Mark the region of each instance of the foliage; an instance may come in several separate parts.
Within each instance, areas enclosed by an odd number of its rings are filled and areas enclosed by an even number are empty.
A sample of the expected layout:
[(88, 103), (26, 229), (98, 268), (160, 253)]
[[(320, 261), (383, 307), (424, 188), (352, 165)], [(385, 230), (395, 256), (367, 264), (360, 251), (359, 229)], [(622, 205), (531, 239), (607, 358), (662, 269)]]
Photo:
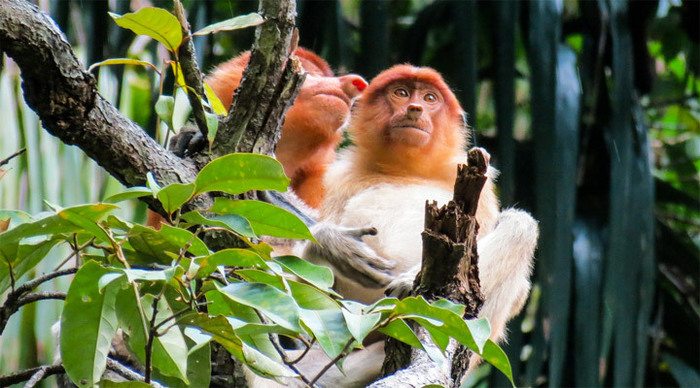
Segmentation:
[[(78, 205), (31, 217), (20, 211), (2, 211), (0, 218), (10, 221), (7, 230), (0, 234), (1, 259), (0, 290), (13, 292), (22, 286), (14, 282), (44, 260), (47, 251), (58, 244), (68, 244), (80, 265), (67, 293), (61, 319), (61, 350), (66, 372), (77, 386), (88, 386), (99, 382), (104, 371), (112, 339), (120, 328), (129, 348), (146, 368), (146, 377), (166, 383), (162, 378), (176, 378), (182, 385), (207, 386), (209, 375), (200, 371), (208, 362), (210, 341), (218, 342), (233, 356), (262, 376), (296, 376), (295, 372), (271, 334), (277, 334), (301, 340), (308, 345), (316, 341), (330, 358), (336, 360), (358, 347), (369, 333), (376, 330), (416, 347), (424, 348), (407, 323), (412, 321), (426, 328), (440, 350), (444, 352), (450, 338), (454, 338), (510, 376), (510, 366), (504, 353), (488, 339), (490, 329), (487, 320), (463, 321), (464, 307), (443, 300), (430, 304), (420, 297), (381, 300), (370, 306), (343, 300), (332, 290), (333, 274), (328, 268), (312, 264), (293, 256), (271, 257), (272, 247), (259, 240), (259, 234), (282, 238), (312, 238), (304, 224), (283, 210), (261, 202), (238, 200), (218, 201), (210, 210), (213, 215), (182, 215), (180, 207), (194, 196), (213, 190), (235, 194), (247, 190), (279, 189), (287, 184), (281, 165), (273, 159), (253, 154), (232, 154), (216, 160), (204, 167), (192, 186), (174, 184), (163, 187), (133, 188), (108, 198), (114, 203), (145, 194), (157, 198), (171, 214), (172, 226), (165, 225), (158, 231), (125, 220), (113, 214), (119, 206), (109, 203)], [(198, 236), (211, 231), (233, 233), (246, 247), (212, 252)], [(227, 179), (232, 165), (240, 165), (236, 179)], [(254, 220), (256, 214), (268, 220), (269, 226)], [(432, 352), (430, 356), (442, 361), (442, 352)], [(227, 216), (243, 222), (227, 222)]]
[[(333, 271), (292, 256), (272, 257), (273, 249), (260, 236), (314, 240), (306, 225), (289, 212), (263, 202), (218, 197), (208, 212), (183, 212), (183, 206), (197, 196), (213, 193), (235, 195), (252, 190), (286, 190), (289, 182), (279, 162), (265, 155), (231, 154), (207, 163), (192, 183), (161, 186), (149, 173), (146, 187), (133, 187), (111, 195), (97, 203), (61, 207), (47, 203), (52, 211), (31, 215), (17, 210), (0, 210), (0, 292), (8, 295), (0, 309), (1, 333), (12, 315), (35, 300), (66, 299), (60, 319), (60, 350), (66, 374), (77, 386), (110, 385), (103, 379), (114, 337), (118, 335), (145, 370), (145, 381), (178, 386), (208, 386), (211, 345), (214, 341), (257, 374), (268, 377), (302, 377), (307, 383), (318, 376), (301, 376), (278, 343), (276, 335), (294, 338), (309, 347), (316, 342), (334, 364), (358, 347), (371, 332), (377, 331), (424, 350), (437, 362), (446, 362), (444, 354), (450, 338), (472, 350), (512, 379), (510, 364), (504, 352), (489, 339), (490, 327), (485, 319), (463, 321), (464, 307), (442, 299), (430, 304), (421, 297), (383, 299), (370, 306), (344, 300), (332, 290)], [(160, 67), (143, 60), (127, 58), (108, 59), (92, 65), (91, 69), (106, 65), (137, 65), (152, 69), (160, 77), (159, 88), (162, 93), (168, 67), (178, 88), (191, 90), (183, 78), (176, 52), (183, 40), (179, 22), (172, 14), (160, 8), (145, 8), (133, 13), (110, 16), (122, 27), (150, 37), (163, 44), (173, 57)], [(168, 224), (157, 230), (134, 223), (119, 215), (121, 202), (150, 196), (166, 210)], [(20, 279), (42, 267), (53, 248), (66, 247), (70, 254), (49, 274), (24, 283)], [(154, 107), (159, 119), (172, 131), (178, 108), (175, 98), (160, 94)], [(255, 14), (214, 24), (199, 31), (203, 34), (246, 27), (262, 22)], [(233, 234), (242, 246), (213, 252), (202, 237), (210, 233)], [(43, 294), (32, 290), (52, 278), (75, 273), (66, 293)], [(425, 327), (437, 347), (424, 347), (410, 328), (415, 324)], [(210, 92), (201, 101), (212, 109), (211, 117), (225, 112)], [(76, 270), (61, 269), (73, 259)]]

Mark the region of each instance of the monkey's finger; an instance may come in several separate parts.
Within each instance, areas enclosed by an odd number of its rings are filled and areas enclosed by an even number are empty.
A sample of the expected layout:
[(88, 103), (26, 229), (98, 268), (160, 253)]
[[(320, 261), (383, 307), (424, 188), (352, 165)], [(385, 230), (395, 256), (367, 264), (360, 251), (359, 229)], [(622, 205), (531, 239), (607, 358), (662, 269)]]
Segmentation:
[(368, 235), (372, 236), (377, 235), (377, 229), (374, 227), (365, 227), (363, 228), (359, 228), (351, 229), (347, 230), (347, 234), (353, 238), (358, 239), (358, 240), (362, 237), (366, 235)]

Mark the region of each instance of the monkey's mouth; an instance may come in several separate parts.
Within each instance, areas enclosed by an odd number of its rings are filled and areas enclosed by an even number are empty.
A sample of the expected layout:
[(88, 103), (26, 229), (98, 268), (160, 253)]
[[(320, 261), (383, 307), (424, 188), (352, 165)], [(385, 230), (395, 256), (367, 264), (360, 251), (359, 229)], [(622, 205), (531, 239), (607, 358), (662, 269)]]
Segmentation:
[(315, 94), (316, 96), (333, 97), (337, 98), (341, 100), (346, 104), (349, 105), (350, 103), (350, 98), (343, 92), (339, 90), (324, 90)]
[(419, 124), (407, 123), (402, 123), (391, 126), (394, 129), (404, 130), (409, 129), (416, 130), (427, 133), (431, 133), (430, 132), (427, 128), (424, 128), (420, 126), (417, 125)]

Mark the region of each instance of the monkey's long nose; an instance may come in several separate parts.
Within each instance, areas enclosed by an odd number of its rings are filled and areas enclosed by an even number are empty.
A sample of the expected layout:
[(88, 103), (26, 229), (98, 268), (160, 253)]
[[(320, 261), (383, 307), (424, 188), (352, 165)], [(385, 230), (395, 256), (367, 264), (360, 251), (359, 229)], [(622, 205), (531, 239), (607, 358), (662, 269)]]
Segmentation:
[(416, 120), (416, 119), (420, 118), (421, 115), (423, 110), (422, 106), (418, 104), (411, 103), (407, 108), (407, 117), (412, 120)]
[(353, 74), (349, 74), (344, 76), (338, 77), (339, 81), (340, 81), (342, 90), (350, 97), (354, 97), (358, 95), (367, 87), (367, 83), (361, 76)]

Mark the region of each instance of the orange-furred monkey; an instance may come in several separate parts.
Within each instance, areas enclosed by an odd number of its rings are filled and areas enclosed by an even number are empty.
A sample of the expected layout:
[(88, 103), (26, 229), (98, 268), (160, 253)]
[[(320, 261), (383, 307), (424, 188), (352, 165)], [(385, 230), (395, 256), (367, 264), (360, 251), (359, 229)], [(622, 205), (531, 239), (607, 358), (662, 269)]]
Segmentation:
[[(296, 195), (308, 206), (316, 209), (320, 204), (324, 195), (322, 180), (327, 167), (334, 159), (336, 147), (342, 138), (342, 126), (349, 114), (351, 100), (360, 94), (368, 84), (362, 77), (352, 74), (336, 77), (328, 64), (316, 54), (303, 48), (297, 48), (293, 53), (299, 58), (307, 76), (294, 103), (287, 112), (275, 153), (291, 180), (291, 187)], [(228, 109), (232, 102), (234, 93), (241, 81), (243, 73), (250, 59), (250, 52), (245, 52), (215, 68), (205, 80)], [(162, 217), (149, 211), (147, 224), (156, 227), (161, 223)], [(185, 148), (186, 144), (180, 144), (176, 146)], [(182, 148), (179, 153), (185, 153)]]
[[(284, 167), (286, 173), (291, 179), (291, 186), (294, 191), (305, 203), (313, 208), (317, 208), (321, 203), (324, 191), (322, 181), (327, 166), (334, 160), (336, 148), (342, 137), (341, 126), (350, 113), (350, 101), (362, 92), (368, 84), (361, 76), (352, 74), (336, 77), (327, 63), (311, 51), (298, 47), (293, 53), (300, 59), (307, 76), (294, 103), (287, 112), (275, 153), (276, 157)], [(205, 80), (209, 84), (225, 106), (230, 107), (234, 92), (240, 83), (243, 72), (249, 61), (250, 53), (246, 52), (218, 66)]]
[[(330, 265), (336, 276), (335, 289), (345, 297), (367, 303), (375, 302), (386, 291), (401, 294), (410, 289), (421, 263), (425, 205), (427, 200), (435, 200), (441, 205), (452, 199), (458, 163), (466, 163), (467, 128), (463, 124), (463, 112), (455, 96), (437, 72), (429, 68), (397, 65), (379, 74), (356, 102), (347, 128), (356, 146), (344, 151), (330, 168), (324, 181), (328, 190), (320, 211), (322, 221), (311, 228), (319, 244), (308, 244), (302, 256), (312, 261)], [(527, 212), (513, 209), (501, 211), (492, 184), (497, 171), (489, 167), (487, 182), (480, 196), (476, 217), (479, 223), (478, 246), (481, 289), (486, 299), (479, 316), (489, 318), (492, 329), (491, 339), (498, 341), (504, 339), (506, 322), (521, 310), (529, 294), (531, 267), (538, 234), (537, 223)], [(348, 361), (356, 370), (345, 369), (345, 375), (333, 367), (323, 376), (320, 385), (337, 387), (360, 386), (377, 378), (382, 364), (375, 361), (383, 358), (383, 343), (379, 342), (351, 354)], [(324, 355), (312, 354), (310, 359), (299, 365), (313, 369), (315, 364), (325, 365)], [(353, 230), (357, 231), (354, 239), (348, 237)], [(487, 161), (490, 156), (482, 150)]]

